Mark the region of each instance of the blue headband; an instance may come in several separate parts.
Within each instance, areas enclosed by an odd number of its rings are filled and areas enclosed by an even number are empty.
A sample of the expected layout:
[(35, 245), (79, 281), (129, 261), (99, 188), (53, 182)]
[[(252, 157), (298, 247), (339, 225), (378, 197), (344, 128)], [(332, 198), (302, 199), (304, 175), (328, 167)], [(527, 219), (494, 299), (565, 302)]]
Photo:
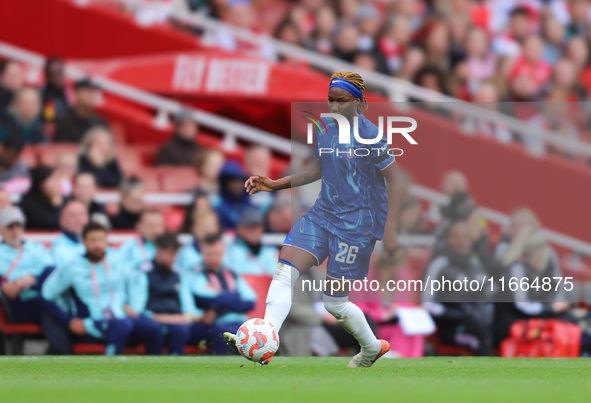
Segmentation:
[(353, 95), (355, 97), (360, 99), (363, 95), (362, 91), (353, 84), (341, 78), (336, 78), (331, 81), (330, 86), (329, 88), (338, 87), (336, 88), (341, 88), (347, 91)]

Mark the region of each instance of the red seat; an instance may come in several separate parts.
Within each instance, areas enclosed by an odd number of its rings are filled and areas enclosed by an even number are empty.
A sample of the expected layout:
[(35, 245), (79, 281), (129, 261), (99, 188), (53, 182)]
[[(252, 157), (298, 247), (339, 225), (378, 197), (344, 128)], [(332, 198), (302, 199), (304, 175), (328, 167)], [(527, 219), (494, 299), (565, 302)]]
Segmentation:
[[(103, 344), (87, 343), (77, 343), (79, 344), (74, 344), (73, 349), (74, 354), (87, 355), (105, 355), (105, 347)], [(126, 347), (123, 354), (138, 355), (145, 354), (145, 349), (143, 345), (135, 347)]]
[(440, 343), (439, 338), (436, 331), (435, 333), (431, 335), (426, 337), (426, 341), (430, 342), (432, 344), (436, 354), (440, 356), (475, 356), (475, 353), (471, 350), (465, 347), (450, 345), (445, 345)]
[(54, 166), (58, 155), (64, 152), (72, 153), (78, 155), (80, 151), (80, 146), (77, 144), (66, 143), (64, 144), (56, 144), (44, 145), (36, 147), (37, 152), (39, 156), (39, 164), (49, 166)]
[(248, 312), (248, 316), (251, 318), (264, 318), (266, 296), (270, 285), (271, 284), (272, 276), (266, 275), (242, 275), (243, 278), (255, 292), (257, 296), (255, 307), (252, 311)]
[(40, 335), (44, 332), (41, 326), (34, 324), (29, 324), (25, 323), (21, 324), (12, 324), (8, 322), (8, 318), (7, 313), (4, 306), (2, 302), (0, 302), (0, 332), (4, 335)]
[(198, 186), (199, 178), (192, 167), (179, 167), (159, 166), (161, 167), (153, 168), (159, 172), (161, 188), (163, 192), (180, 193), (189, 191)]

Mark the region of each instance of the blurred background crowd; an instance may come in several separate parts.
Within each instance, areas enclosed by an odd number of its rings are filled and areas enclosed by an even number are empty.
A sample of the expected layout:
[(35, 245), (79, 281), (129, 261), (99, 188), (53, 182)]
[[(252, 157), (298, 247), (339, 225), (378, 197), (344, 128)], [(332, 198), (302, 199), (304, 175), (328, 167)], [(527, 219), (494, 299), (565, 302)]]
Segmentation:
[[(47, 55), (40, 76), (34, 76), (26, 62), (5, 56), (0, 61), (0, 267), (2, 290), (0, 330), (9, 352), (22, 352), (23, 337), (46, 337), (52, 353), (123, 352), (125, 345), (143, 345), (147, 353), (161, 353), (163, 342), (171, 353), (227, 353), (219, 336), (224, 329), (232, 330), (249, 316), (262, 316), (267, 287), (274, 272), (281, 240), (310, 202), (289, 191), (246, 195), (243, 181), (254, 174), (276, 178), (290, 174), (290, 160), (279, 155), (264, 139), (242, 143), (230, 152), (221, 140), (198, 124), (190, 104), (178, 110), (164, 126), (164, 140), (155, 145), (128, 143), (129, 128), (104, 105), (114, 101), (95, 80), (83, 77), (71, 80), (66, 73), (68, 56)], [(210, 46), (235, 54), (246, 54), (282, 65), (311, 68), (307, 60), (279, 55), (267, 41), (256, 46), (222, 27), (207, 33), (174, 17), (173, 10), (210, 17), (240, 28), (353, 64), (357, 67), (412, 83), (419, 87), (508, 114), (528, 124), (532, 133), (547, 129), (566, 141), (546, 144), (497, 122), (459, 115), (435, 102), (417, 104), (418, 109), (455, 123), (461, 133), (475, 133), (503, 144), (519, 142), (539, 156), (547, 151), (588, 165), (589, 159), (579, 146), (589, 139), (588, 99), (591, 4), (584, 0), (512, 1), (327, 0), (113, 1), (74, 1), (79, 6), (91, 3), (122, 15), (131, 14), (143, 27), (153, 25), (185, 35), (197, 35)], [(578, 250), (551, 246), (534, 211), (524, 208), (512, 211), (504, 226), (484, 218), (468, 182), (467, 173), (457, 169), (438, 173), (440, 202), (417, 197), (412, 168), (400, 170), (399, 234), (407, 239), (404, 261), (394, 267), (380, 264), (379, 251), (372, 261), (372, 276), (380, 280), (451, 276), (458, 273), (538, 277), (563, 276), (586, 267)], [(418, 293), (403, 292), (358, 300), (379, 336), (391, 340), (393, 356), (416, 357), (426, 354), (495, 354), (515, 321), (532, 318), (555, 318), (580, 325), (579, 343), (588, 348), (586, 290), (582, 282), (575, 294), (476, 296), (477, 303), (460, 295), (422, 296)], [(77, 319), (106, 319), (90, 289), (76, 289), (76, 270), (67, 270), (76, 257), (89, 250), (92, 231), (110, 233), (110, 246), (103, 248), (124, 273), (118, 281), (115, 318), (149, 318), (144, 322), (137, 321), (113, 343), (114, 351), (87, 347), (110, 343)], [(283, 355), (335, 355), (355, 352), (355, 342), (323, 308), (317, 292), (300, 292), (281, 334)], [(406, 334), (396, 312), (404, 308), (427, 309), (437, 326), (436, 334)], [(303, 279), (323, 278), (321, 267), (305, 275)], [(152, 132), (138, 127), (139, 136), (149, 138)], [(165, 327), (166, 341), (145, 336), (161, 334)], [(381, 88), (369, 85), (369, 90), (381, 96)], [(115, 104), (115, 108), (126, 112), (127, 104)]]

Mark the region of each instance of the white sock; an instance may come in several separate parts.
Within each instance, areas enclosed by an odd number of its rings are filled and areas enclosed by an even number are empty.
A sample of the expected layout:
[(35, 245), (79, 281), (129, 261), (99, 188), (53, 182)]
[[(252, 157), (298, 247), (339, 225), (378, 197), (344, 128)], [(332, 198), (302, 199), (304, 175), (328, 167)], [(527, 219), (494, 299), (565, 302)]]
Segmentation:
[(278, 333), (291, 308), (293, 291), (295, 284), (300, 275), (299, 270), (288, 262), (282, 260), (277, 263), (275, 273), (267, 294), (265, 315), (264, 319), (272, 324)]
[(348, 300), (348, 296), (343, 296), (337, 297), (324, 294), (323, 299), (326, 310), (331, 313), (345, 330), (356, 338), (360, 345), (363, 353), (368, 354), (378, 354), (382, 346), (371, 329), (361, 309), (356, 305)]

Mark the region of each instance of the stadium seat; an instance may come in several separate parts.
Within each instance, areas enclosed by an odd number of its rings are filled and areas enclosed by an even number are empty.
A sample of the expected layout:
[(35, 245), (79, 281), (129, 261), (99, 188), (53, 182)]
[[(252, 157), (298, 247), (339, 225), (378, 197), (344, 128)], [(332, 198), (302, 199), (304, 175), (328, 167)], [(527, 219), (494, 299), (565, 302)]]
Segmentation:
[(440, 343), (437, 331), (431, 335), (426, 337), (426, 341), (430, 343), (433, 347), (435, 354), (439, 356), (475, 356), (474, 352), (467, 348), (459, 346), (447, 345)]
[(268, 290), (272, 280), (272, 276), (264, 275), (242, 275), (243, 278), (255, 292), (257, 294), (257, 298), (254, 309), (247, 313), (250, 318), (263, 318), (265, 310), (265, 304)]
[(178, 193), (192, 191), (199, 183), (199, 178), (192, 167), (176, 167), (163, 166), (154, 168), (159, 174), (162, 192)]
[(22, 354), (24, 338), (25, 339), (32, 336), (39, 336), (43, 334), (43, 330), (41, 326), (34, 324), (13, 324), (9, 323), (7, 313), (4, 304), (0, 298), (0, 355), (5, 353), (5, 341), (9, 346), (9, 351), (6, 353), (18, 354)]
[[(79, 344), (74, 344), (73, 349), (74, 354), (81, 355), (105, 355), (105, 347), (103, 344), (87, 343), (77, 343)], [(124, 353), (131, 355), (138, 355), (145, 354), (145, 349), (143, 345), (135, 347), (126, 347)]]
[(28, 146), (24, 148), (20, 159), (30, 168), (32, 168), (36, 166), (38, 162), (38, 158), (36, 149), (32, 146)]

